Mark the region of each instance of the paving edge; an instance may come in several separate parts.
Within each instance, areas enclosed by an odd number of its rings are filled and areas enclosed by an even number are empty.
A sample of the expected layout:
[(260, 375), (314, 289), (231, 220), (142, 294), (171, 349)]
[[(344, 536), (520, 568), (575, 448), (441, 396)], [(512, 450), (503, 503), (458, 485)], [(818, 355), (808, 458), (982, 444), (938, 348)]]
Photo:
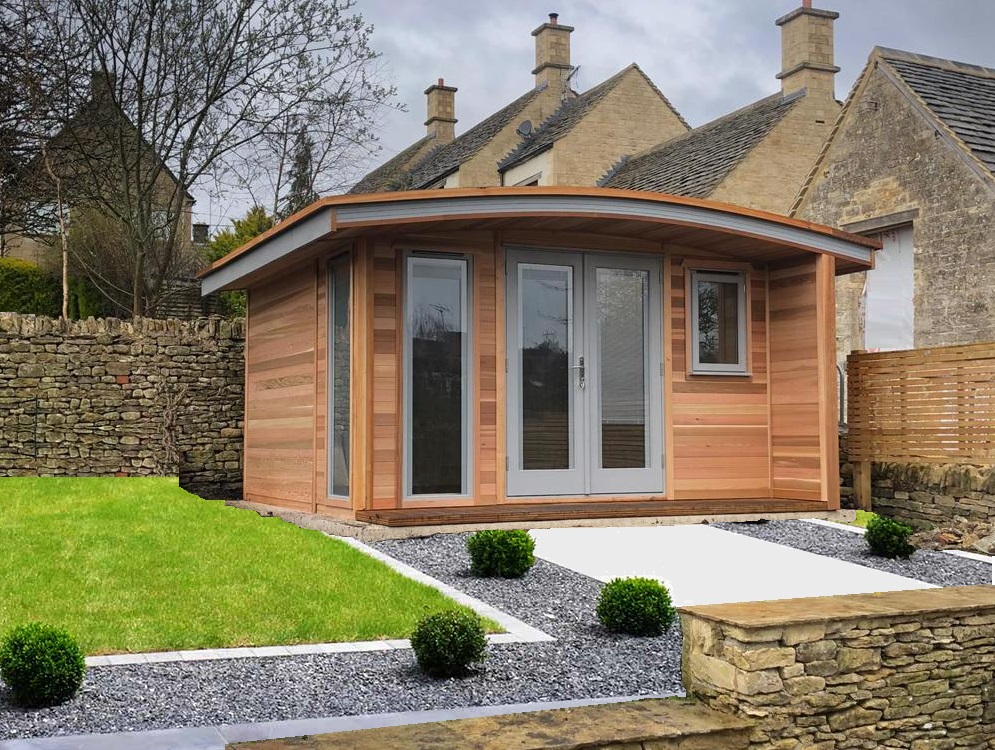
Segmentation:
[(458, 603), (472, 609), (480, 615), (497, 623), (507, 632), (490, 636), (492, 642), (502, 643), (523, 642), (547, 642), (555, 640), (552, 636), (498, 609), (416, 569), (352, 537), (333, 537), (376, 559), (408, 578), (435, 588)]
[(243, 742), (368, 729), (568, 708), (683, 696), (679, 693), (581, 699), (552, 702), (479, 706), (445, 709), (278, 721), (85, 735), (38, 737), (0, 741), (0, 750), (105, 750), (109, 747), (119, 750), (223, 750), (228, 743)]
[[(85, 657), (87, 667), (115, 666), (181, 662), (323, 654), (385, 651), (410, 648), (410, 641), (406, 639), (292, 645), (188, 650), (121, 654)], [(379, 561), (408, 578), (436, 589), (458, 603), (497, 623), (505, 632), (487, 635), (490, 644), (543, 642), (554, 641), (553, 637), (515, 618), (480, 600), (474, 598), (353, 538), (325, 534), (331, 538), (338, 540)]]

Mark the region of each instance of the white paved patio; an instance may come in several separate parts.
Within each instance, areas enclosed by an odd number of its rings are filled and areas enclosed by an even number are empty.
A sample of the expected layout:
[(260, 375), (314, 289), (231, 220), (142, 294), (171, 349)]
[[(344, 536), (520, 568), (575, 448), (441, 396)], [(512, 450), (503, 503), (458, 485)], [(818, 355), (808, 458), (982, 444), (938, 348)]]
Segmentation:
[(680, 526), (536, 529), (531, 532), (536, 541), (536, 556), (604, 582), (616, 577), (639, 576), (659, 579), (667, 585), (675, 604), (681, 606), (932, 588), (930, 584), (704, 525)]

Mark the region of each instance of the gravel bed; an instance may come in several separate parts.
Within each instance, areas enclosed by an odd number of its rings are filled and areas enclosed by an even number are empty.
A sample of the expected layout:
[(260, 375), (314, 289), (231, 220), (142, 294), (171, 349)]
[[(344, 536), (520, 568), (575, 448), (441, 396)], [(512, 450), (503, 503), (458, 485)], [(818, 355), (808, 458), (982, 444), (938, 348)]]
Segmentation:
[(522, 581), (480, 580), (469, 577), (464, 535), (443, 535), (427, 539), (384, 542), (374, 546), (503, 610), (558, 638), (555, 642), (490, 646), (486, 664), (474, 676), (437, 682), (420, 674), (410, 650), (90, 668), (81, 694), (63, 706), (29, 712), (14, 708), (0, 686), (0, 740), (26, 737), (128, 731), (516, 703), (630, 695), (681, 693), (680, 674), (681, 636), (677, 624), (661, 637), (644, 639), (610, 635), (597, 622), (594, 610), (600, 582), (540, 560)]
[(872, 555), (862, 535), (842, 529), (837, 530), (820, 524), (814, 524), (799, 520), (785, 520), (760, 523), (715, 523), (714, 527), (818, 554), (823, 555), (943, 587), (969, 585), (992, 585), (992, 564), (937, 551), (916, 550), (910, 558), (893, 560)]

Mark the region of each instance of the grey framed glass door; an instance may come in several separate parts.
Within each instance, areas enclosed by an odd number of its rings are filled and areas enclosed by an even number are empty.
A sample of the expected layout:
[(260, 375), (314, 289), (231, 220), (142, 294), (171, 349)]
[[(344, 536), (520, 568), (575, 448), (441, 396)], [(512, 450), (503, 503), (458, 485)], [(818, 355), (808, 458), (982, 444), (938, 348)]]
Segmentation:
[(658, 259), (512, 249), (507, 253), (508, 431), (508, 496), (577, 495), (663, 492), (663, 478), (660, 269)]

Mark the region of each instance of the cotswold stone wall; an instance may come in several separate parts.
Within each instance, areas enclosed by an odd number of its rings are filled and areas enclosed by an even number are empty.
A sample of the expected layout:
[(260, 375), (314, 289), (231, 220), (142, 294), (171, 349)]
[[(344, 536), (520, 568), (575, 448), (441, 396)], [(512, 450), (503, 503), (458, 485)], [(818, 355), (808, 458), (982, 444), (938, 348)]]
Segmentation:
[(240, 497), (244, 369), (244, 328), (242, 322), (213, 318), (190, 321), (140, 319), (134, 322), (109, 319), (72, 322), (0, 312), (0, 476), (110, 476), (179, 475), (181, 486), (205, 497)]
[[(951, 464), (872, 463), (872, 508), (874, 512), (903, 521), (918, 529), (930, 528), (947, 524), (958, 516), (974, 521), (991, 521), (995, 516), (995, 467)], [(849, 460), (845, 435), (840, 438), (840, 461), (841, 505), (845, 508), (854, 508), (853, 467)]]
[(750, 745), (757, 750), (836, 750), (888, 747), (915, 750), (946, 750), (988, 747), (995, 734), (995, 587), (967, 587), (682, 608), (681, 613), (684, 642), (682, 664), (684, 689), (709, 707), (756, 721)]

